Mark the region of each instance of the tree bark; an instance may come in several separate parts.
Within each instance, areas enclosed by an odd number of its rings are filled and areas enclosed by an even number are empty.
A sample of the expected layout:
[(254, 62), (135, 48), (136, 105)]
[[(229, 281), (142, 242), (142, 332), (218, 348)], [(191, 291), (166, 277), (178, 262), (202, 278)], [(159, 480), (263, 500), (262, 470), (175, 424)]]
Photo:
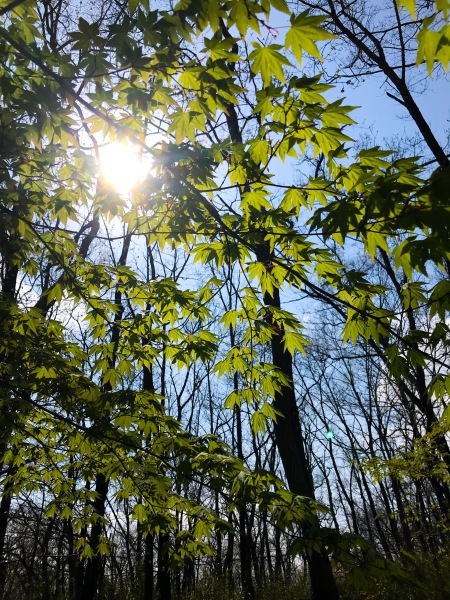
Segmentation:
[[(296, 494), (315, 499), (314, 489), (311, 469), (306, 456), (303, 436), (300, 423), (300, 417), (293, 386), (293, 375), (292, 355), (283, 348), (282, 338), (283, 332), (274, 333), (271, 341), (273, 364), (281, 370), (289, 379), (292, 383), (275, 394), (274, 403), (274, 408), (282, 414), (274, 424), (275, 439), (290, 490)], [(313, 600), (337, 600), (339, 595), (327, 552), (324, 548), (321, 552), (313, 550), (309, 556), (308, 561), (309, 565)], [(275, 287), (273, 297), (266, 293), (264, 297), (265, 305), (280, 308), (280, 291)], [(266, 264), (270, 257), (259, 254), (258, 260)], [(316, 524), (320, 525), (317, 518)]]
[(97, 473), (96, 480), (95, 491), (97, 496), (93, 503), (94, 512), (97, 516), (98, 520), (92, 527), (90, 537), (90, 543), (95, 555), (86, 562), (82, 591), (82, 600), (94, 600), (97, 594), (98, 582), (100, 573), (102, 566), (102, 559), (98, 552), (98, 547), (103, 530), (103, 518), (105, 514), (105, 505), (109, 486), (109, 482), (103, 473)]
[(153, 563), (154, 541), (154, 537), (151, 533), (146, 533), (144, 540), (144, 594), (143, 596), (144, 600), (153, 600), (154, 582), (154, 567)]
[(172, 600), (171, 581), (168, 556), (168, 547), (170, 543), (169, 536), (167, 533), (160, 533), (158, 537), (158, 563), (157, 582), (157, 586), (159, 593), (159, 600)]

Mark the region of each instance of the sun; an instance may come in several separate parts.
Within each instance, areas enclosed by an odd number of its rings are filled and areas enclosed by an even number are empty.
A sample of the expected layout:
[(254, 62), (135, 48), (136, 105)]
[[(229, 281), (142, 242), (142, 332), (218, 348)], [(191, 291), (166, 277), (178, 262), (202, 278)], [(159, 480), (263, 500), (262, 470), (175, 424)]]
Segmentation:
[(149, 171), (150, 167), (148, 157), (143, 157), (142, 149), (127, 143), (116, 142), (112, 142), (99, 146), (99, 169), (101, 175), (107, 183), (115, 189), (115, 191), (121, 195), (129, 195), (135, 186), (143, 180)]

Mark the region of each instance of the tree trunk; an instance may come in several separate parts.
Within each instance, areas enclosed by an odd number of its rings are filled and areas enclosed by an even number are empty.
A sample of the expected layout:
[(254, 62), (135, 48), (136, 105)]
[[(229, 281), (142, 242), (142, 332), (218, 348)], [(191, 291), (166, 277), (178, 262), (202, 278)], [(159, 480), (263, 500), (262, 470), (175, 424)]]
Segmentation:
[(151, 533), (146, 533), (144, 540), (144, 594), (143, 596), (144, 600), (153, 600), (154, 580), (153, 554), (154, 550), (154, 537)]
[[(314, 491), (311, 470), (306, 458), (299, 414), (294, 390), (291, 384), (275, 394), (274, 403), (274, 408), (283, 415), (274, 424), (275, 439), (290, 490), (295, 493), (314, 499)], [(339, 595), (333, 575), (329, 558), (325, 550), (321, 552), (313, 550), (309, 558), (312, 593), (313, 600), (338, 600)], [(278, 333), (273, 335), (271, 343), (273, 363), (293, 383), (292, 355), (283, 349), (282, 334)], [(231, 102), (227, 107), (227, 126), (232, 142), (242, 144), (243, 140), (238, 117), (234, 106)], [(264, 241), (264, 231), (261, 231), (261, 242), (254, 248), (257, 260), (263, 264), (268, 264), (272, 258), (269, 246)], [(272, 296), (266, 292), (264, 296), (264, 301), (267, 306), (280, 308), (280, 296), (279, 289), (275, 288)], [(220, 23), (222, 32), (225, 38), (232, 38), (225, 24), (221, 19)], [(232, 72), (235, 68), (234, 63), (230, 63), (229, 67)], [(248, 186), (244, 185), (241, 189), (248, 192)], [(238, 48), (236, 43), (232, 51), (237, 52)]]
[(172, 600), (171, 581), (169, 568), (168, 549), (170, 542), (169, 535), (166, 533), (160, 533), (158, 537), (158, 562), (157, 583), (157, 587), (159, 591), (159, 600)]
[[(296, 494), (315, 499), (311, 469), (305, 453), (303, 436), (300, 423), (300, 418), (293, 384), (288, 387), (284, 387), (281, 392), (276, 392), (274, 400), (274, 408), (282, 414), (274, 424), (275, 439), (290, 490)], [(325, 548), (320, 552), (314, 549), (308, 558), (310, 572), (313, 600), (337, 600), (339, 595), (327, 552)], [(279, 332), (273, 335), (271, 344), (272, 348), (273, 364), (277, 367), (293, 382), (293, 376), (292, 355), (283, 349), (282, 338), (283, 333)], [(265, 305), (280, 308), (280, 295), (278, 289), (274, 289), (273, 297), (266, 293), (264, 297)], [(266, 264), (270, 257), (260, 255), (257, 259)], [(319, 525), (318, 518), (315, 524)]]
[(103, 530), (103, 518), (105, 514), (105, 507), (108, 491), (109, 483), (104, 474), (100, 473), (96, 475), (96, 485), (95, 489), (97, 498), (93, 502), (94, 512), (98, 517), (98, 520), (92, 527), (89, 539), (90, 544), (95, 554), (92, 558), (88, 559), (86, 563), (82, 592), (82, 600), (94, 600), (96, 596), (97, 592), (99, 578), (102, 566), (102, 558), (98, 552), (98, 548)]
[(0, 507), (0, 598), (3, 598), (5, 589), (7, 572), (7, 562), (5, 554), (6, 535), (11, 503), (11, 496), (8, 492), (8, 487), (12, 487), (7, 485), (6, 485), (1, 498)]

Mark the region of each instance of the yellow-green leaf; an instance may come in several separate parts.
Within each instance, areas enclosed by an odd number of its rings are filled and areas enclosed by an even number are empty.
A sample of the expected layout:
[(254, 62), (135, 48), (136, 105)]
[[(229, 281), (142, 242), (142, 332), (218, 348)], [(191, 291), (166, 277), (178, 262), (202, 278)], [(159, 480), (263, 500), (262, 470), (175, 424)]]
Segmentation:
[(282, 47), (278, 45), (263, 46), (257, 42), (253, 42), (254, 49), (249, 57), (252, 62), (251, 70), (256, 74), (260, 74), (265, 86), (269, 85), (273, 76), (281, 82), (285, 82), (285, 78), (283, 70), (283, 65), (288, 66), (292, 66), (288, 59), (279, 52)]
[(397, 6), (400, 9), (403, 5), (408, 11), (414, 20), (415, 18), (416, 20), (416, 4), (415, 0), (396, 0)]
[(285, 47), (291, 49), (300, 65), (302, 62), (302, 53), (304, 51), (322, 61), (322, 57), (315, 42), (334, 38), (335, 36), (319, 26), (325, 19), (325, 17), (319, 16), (310, 16), (306, 10), (299, 15), (291, 17), (291, 26), (286, 35), (285, 42)]

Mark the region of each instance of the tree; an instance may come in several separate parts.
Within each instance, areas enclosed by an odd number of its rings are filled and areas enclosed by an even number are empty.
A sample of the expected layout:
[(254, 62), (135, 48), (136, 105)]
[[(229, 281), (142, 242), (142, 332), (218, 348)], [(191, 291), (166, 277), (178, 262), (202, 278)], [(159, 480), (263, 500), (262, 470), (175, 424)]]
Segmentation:
[(446, 67), (445, 40), (448, 34), (445, 24), (441, 30), (442, 20), (446, 13), (445, 5), (436, 5), (437, 10), (433, 11), (432, 2), (403, 3), (392, 0), (376, 4), (369, 2), (352, 3), (345, 0), (314, 2), (299, 1), (298, 4), (314, 10), (318, 14), (326, 16), (327, 28), (339, 36), (338, 46), (343, 50), (336, 72), (327, 74), (329, 80), (358, 85), (363, 78), (376, 77), (383, 82), (387, 96), (401, 106), (404, 113), (408, 114), (416, 126), (424, 143), (437, 163), (441, 167), (448, 165), (448, 156), (429, 125), (414, 96), (426, 86), (426, 74)]
[[(338, 46), (342, 52), (337, 71), (327, 73), (327, 80), (349, 82), (358, 86), (365, 77), (377, 77), (383, 81), (388, 96), (402, 106), (404, 112), (416, 125), (419, 135), (415, 139), (421, 149), (431, 153), (431, 160), (425, 160), (424, 168), (436, 164), (445, 169), (448, 165), (447, 150), (432, 131), (415, 98), (423, 88), (425, 75), (447, 66), (442, 50), (448, 31), (445, 21), (447, 15), (445, 6), (437, 5), (434, 13), (429, 2), (403, 5), (409, 10), (402, 9), (401, 3), (387, 2), (382, 4), (337, 2), (316, 3), (300, 2), (327, 18), (326, 28), (340, 35)], [(398, 229), (396, 239), (388, 239), (389, 249), (377, 248), (372, 257), (382, 272), (383, 285), (392, 293), (389, 303), (395, 302), (398, 319), (397, 336), (404, 338), (410, 336), (411, 348), (420, 353), (420, 330), (433, 328), (432, 317), (434, 309), (425, 318), (424, 313), (429, 306), (420, 304), (426, 296), (419, 297), (425, 283), (419, 278), (428, 273), (424, 262), (414, 270), (409, 267), (407, 257), (405, 268), (400, 267), (399, 255), (404, 255), (405, 246), (409, 249), (410, 240), (403, 240), (404, 246), (398, 244), (402, 230)], [(442, 376), (442, 354), (446, 349), (437, 342), (424, 363), (405, 368), (399, 384), (398, 400), (409, 411), (413, 410), (425, 417), (425, 432), (437, 431), (436, 425), (442, 410), (442, 397), (435, 398), (428, 385)], [(389, 367), (397, 346), (393, 347), (389, 358), (384, 355), (390, 338), (382, 337), (379, 343), (372, 339), (370, 345)], [(445, 439), (436, 432), (437, 441), (444, 461), (448, 461), (448, 449)], [(434, 256), (435, 263), (443, 265), (448, 275), (448, 263), (444, 253), (443, 257)], [(439, 497), (448, 493), (440, 482), (433, 482)], [(436, 188), (437, 195), (443, 202), (446, 194)], [(433, 178), (445, 177), (438, 169)], [(406, 148), (401, 148), (398, 156), (405, 156)], [(428, 324), (423, 327), (418, 324), (426, 318)], [(435, 43), (436, 58), (431, 43)], [(444, 141), (443, 131), (438, 136)], [(440, 274), (434, 282), (439, 282)]]
[[(153, 564), (153, 543), (157, 533), (161, 597), (170, 598), (169, 565), (173, 568), (210, 551), (207, 542), (214, 527), (226, 530), (229, 524), (197, 499), (181, 493), (183, 481), (199, 477), (239, 509), (241, 552), (245, 556), (245, 505), (251, 502), (270, 512), (278, 527), (295, 532), (301, 527), (300, 548), (307, 555), (314, 599), (339, 597), (330, 562), (359, 553), (319, 524), (311, 464), (307, 456), (294, 384), (293, 356), (308, 343), (298, 316), (282, 308), (282, 292), (288, 285), (339, 311), (346, 320), (343, 339), (375, 344), (392, 377), (416, 384), (433, 347), (446, 341), (447, 277), (427, 286), (413, 280), (413, 271), (425, 275), (429, 261), (444, 269), (449, 257), (447, 164), (428, 178), (416, 159), (388, 160), (389, 152), (374, 148), (350, 154), (351, 139), (342, 128), (354, 123), (342, 101), (327, 103), (320, 77), (302, 74), (299, 65), (305, 52), (320, 60), (317, 43), (333, 37), (321, 27), (326, 17), (304, 12), (294, 16), (282, 0), (243, 3), (187, 0), (168, 10), (150, 8), (146, 1), (113, 5), (109, 12), (80, 16), (76, 31), (68, 31), (58, 17), (62, 4), (14, 2), (2, 9), (1, 45), (2, 127), (1, 245), (2, 257), (2, 339), (3, 492), (0, 510), (0, 551), (4, 542), (12, 495), (42, 489), (42, 465), (47, 465), (52, 484), (46, 516), (69, 520), (83, 561), (78, 594), (94, 599), (101, 585), (102, 555), (108, 552), (106, 505), (109, 499), (130, 502), (146, 546), (146, 565)], [(254, 434), (272, 429), (290, 494), (274, 475), (244, 468), (241, 444), (236, 459), (218, 439), (190, 434), (169, 413), (164, 373), (158, 393), (154, 373), (172, 367), (188, 371), (198, 363), (215, 364), (210, 372), (234, 381), (225, 403), (237, 415), (247, 406)], [(395, 312), (383, 305), (386, 289), (345, 265), (328, 240), (346, 247), (349, 239), (361, 240), (368, 255), (390, 256), (411, 281), (404, 309), (425, 301), (436, 321), (427, 332), (397, 328)], [(149, 175), (124, 199), (102, 179), (96, 163), (99, 146), (119, 140), (136, 145), (154, 164)], [(164, 276), (164, 270), (150, 269), (151, 277), (142, 277), (143, 262), (130, 260), (131, 246), (151, 264), (154, 249), (172, 248), (186, 255), (186, 263), (206, 264), (215, 273), (197, 287)], [(441, 3), (419, 29), (421, 43), (418, 60), (447, 62), (445, 41), (449, 26), (438, 19), (447, 19), (447, 3)], [(278, 185), (274, 175), (283, 161), (290, 165), (309, 148), (326, 162), (327, 175), (312, 174), (302, 185)], [(230, 282), (218, 275), (222, 267), (241, 272), (245, 285), (233, 290), (237, 301), (213, 324), (215, 296)], [(426, 412), (433, 393), (444, 395), (447, 373), (442, 371), (420, 391), (416, 406)], [(273, 8), (290, 17), (283, 45), (273, 43), (269, 14)], [(66, 315), (76, 307), (83, 316), (82, 345), (73, 335), (74, 318)], [(251, 595), (251, 564), (246, 562), (244, 580)], [(442, 435), (435, 448), (436, 456), (447, 456)], [(149, 573), (145, 594), (151, 598), (154, 585)], [(230, 336), (231, 346), (223, 348), (221, 330)], [(182, 528), (176, 515), (182, 513), (189, 526)], [(260, 359), (270, 348), (271, 359)]]

